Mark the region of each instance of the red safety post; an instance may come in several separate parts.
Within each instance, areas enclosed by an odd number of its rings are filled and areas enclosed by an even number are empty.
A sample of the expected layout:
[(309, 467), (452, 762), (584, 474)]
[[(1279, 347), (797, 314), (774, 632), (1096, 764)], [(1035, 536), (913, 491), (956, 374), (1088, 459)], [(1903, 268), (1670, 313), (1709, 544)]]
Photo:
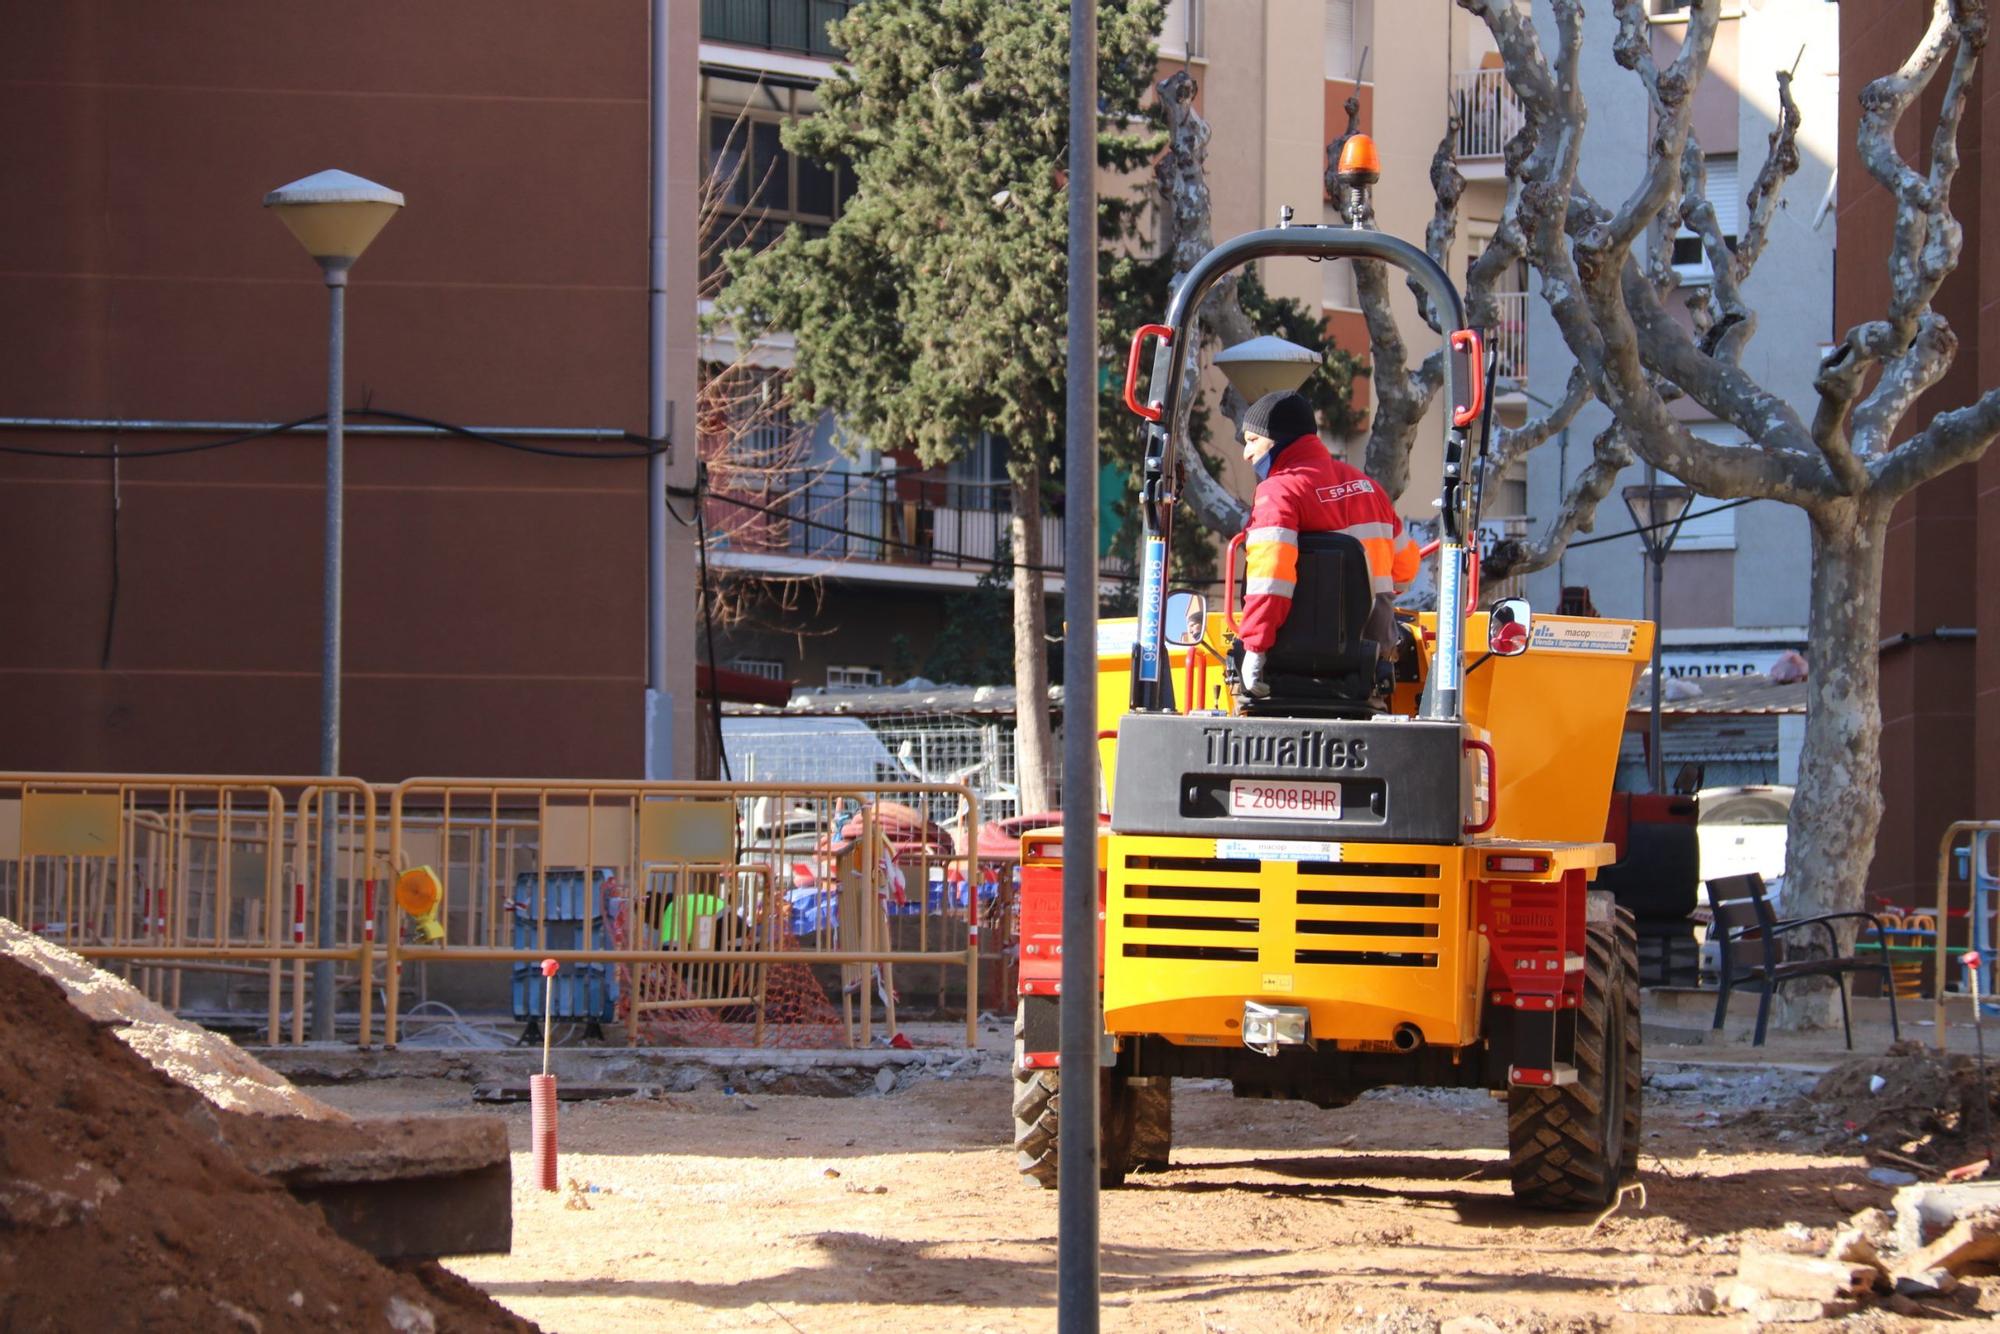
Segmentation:
[(556, 1082), (549, 1070), (552, 1012), (553, 982), (561, 964), (553, 958), (542, 960), (541, 969), (545, 979), (545, 997), (542, 1018), (544, 1045), (542, 1073), (530, 1077), (531, 1111), (531, 1144), (533, 1171), (538, 1189), (551, 1192), (558, 1189), (557, 1146), (557, 1107)]

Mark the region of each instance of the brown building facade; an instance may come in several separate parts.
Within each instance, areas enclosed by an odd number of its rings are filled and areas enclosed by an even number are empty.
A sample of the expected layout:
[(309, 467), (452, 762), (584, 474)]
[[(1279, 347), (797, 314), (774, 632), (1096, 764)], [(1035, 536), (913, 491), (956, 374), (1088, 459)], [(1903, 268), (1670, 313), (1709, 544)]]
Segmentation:
[[(1980, 463), (1950, 473), (1905, 499), (1888, 535), (1883, 613), (1882, 690), (1885, 815), (1873, 865), (1871, 892), (1902, 902), (1926, 900), (1934, 893), (1938, 840), (1949, 821), (2000, 816), (2000, 451), (1990, 451)], [(1882, 316), (1890, 289), (1884, 258), (1894, 219), (1893, 201), (1867, 176), (1855, 146), (1859, 91), (1911, 51), (1927, 22), (1929, 7), (1886, 0), (1849, 0), (1841, 6), (1841, 100), (1836, 327)], [(2000, 140), (2000, 80), (1984, 65), (1959, 139), (1962, 163), (1951, 202), (1965, 235), (1962, 259), (1935, 304), (1957, 333), (1960, 348), (1953, 369), (1910, 413), (1910, 429), (1920, 428), (1936, 412), (1968, 403), (2000, 379), (2000, 180), (1982, 176), (1983, 143)], [(1924, 162), (1944, 80), (1940, 76), (1903, 127), (1901, 150), (1914, 161)]]
[[(3, 1), (0, 52), (0, 311), (7, 355), (0, 357), (0, 448), (123, 453), (121, 460), (0, 457), (0, 769), (309, 773), (317, 767), (324, 455), (317, 433), (167, 457), (135, 456), (215, 438), (196, 431), (58, 432), (23, 428), (27, 418), (264, 422), (307, 417), (325, 404), (327, 295), (314, 264), (259, 200), (274, 186), (334, 166), (402, 190), (409, 202), (355, 267), (348, 299), (347, 401), (478, 426), (644, 431), (648, 407), (648, 6), (633, 0), (439, 0), (420, 6), (365, 0), (334, 7), (219, 0), (191, 8), (125, 0)], [(347, 439), (344, 772), (380, 781), (421, 773), (637, 777), (646, 767), (646, 464), (548, 458), (453, 439), (352, 435)], [(694, 559), (686, 533), (668, 526), (674, 772), (692, 775)], [(678, 286), (688, 325), (680, 396), (692, 399), (692, 262)], [(695, 175), (691, 120), (675, 173)], [(693, 101), (692, 14), (681, 85)], [(669, 481), (692, 482), (691, 443)]]

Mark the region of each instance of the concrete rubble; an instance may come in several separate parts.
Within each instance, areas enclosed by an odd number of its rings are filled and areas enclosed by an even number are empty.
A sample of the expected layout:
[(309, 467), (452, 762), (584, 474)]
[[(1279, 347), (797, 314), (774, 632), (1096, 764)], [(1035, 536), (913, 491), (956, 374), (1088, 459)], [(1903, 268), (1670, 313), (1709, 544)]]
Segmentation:
[(1857, 1212), (1833, 1238), (1824, 1256), (1751, 1247), (1741, 1253), (1735, 1279), (1716, 1290), (1717, 1302), (1703, 1307), (1696, 1297), (1667, 1289), (1635, 1288), (1620, 1304), (1625, 1310), (1655, 1314), (1742, 1313), (1765, 1323), (1803, 1322), (1845, 1316), (1873, 1304), (1908, 1314), (1923, 1300), (1950, 1298), (1961, 1289), (1961, 1278), (1991, 1274), (2000, 1263), (2000, 1181), (1907, 1186), (1896, 1194), (1891, 1210), (1868, 1209)]

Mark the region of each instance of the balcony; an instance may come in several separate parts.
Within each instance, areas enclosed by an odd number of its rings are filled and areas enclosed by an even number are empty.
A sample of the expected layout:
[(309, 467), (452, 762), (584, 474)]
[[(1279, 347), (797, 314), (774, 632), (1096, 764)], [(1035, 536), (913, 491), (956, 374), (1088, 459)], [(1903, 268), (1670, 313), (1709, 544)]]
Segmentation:
[(1501, 69), (1482, 69), (1456, 72), (1453, 77), (1453, 108), (1458, 118), (1456, 152), (1468, 179), (1498, 178), (1506, 143), (1522, 128), (1525, 118), (1519, 102)]
[[(733, 502), (720, 488), (708, 503), (707, 519), (716, 548), (735, 557), (729, 563), (779, 574), (800, 570), (830, 577), (899, 582), (968, 583), (1011, 555), (1010, 496), (1008, 486), (947, 480), (935, 475), (904, 473), (874, 475), (828, 472), (794, 489), (772, 488), (777, 494), (739, 496), (760, 509)], [(1060, 565), (1063, 551), (1063, 521), (1060, 515), (1042, 516), (1043, 566)], [(929, 572), (961, 572), (966, 578), (928, 578)]]
[(1528, 294), (1523, 292), (1503, 292), (1493, 294), (1496, 310), (1494, 324), (1485, 332), (1495, 356), (1495, 380), (1502, 382), (1524, 383), (1528, 374), (1527, 345)]
[(844, 17), (858, 0), (701, 0), (701, 38), (706, 40), (834, 59), (842, 54), (833, 44), (827, 32), (827, 25)]

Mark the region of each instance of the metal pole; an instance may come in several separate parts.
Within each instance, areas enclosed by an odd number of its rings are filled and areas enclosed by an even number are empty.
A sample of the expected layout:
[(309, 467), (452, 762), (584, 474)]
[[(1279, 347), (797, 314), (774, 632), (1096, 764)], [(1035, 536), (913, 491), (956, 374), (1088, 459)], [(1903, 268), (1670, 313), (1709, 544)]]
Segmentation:
[(1058, 1329), (1065, 1334), (1095, 1334), (1100, 1317), (1098, 1052), (1102, 1030), (1098, 974), (1097, 727), (1097, 238), (1095, 176), (1097, 165), (1097, 0), (1070, 0), (1067, 412), (1064, 587), (1063, 944), (1060, 1013), (1060, 1058), (1063, 1083), (1058, 1148)]
[(1656, 794), (1664, 791), (1664, 757), (1662, 751), (1662, 637), (1660, 622), (1665, 548), (1655, 547), (1648, 552), (1651, 565), (1651, 616), (1655, 629), (1652, 652), (1652, 681), (1649, 741), (1652, 765), (1652, 789)]
[[(670, 67), (668, 8), (673, 0), (651, 0), (650, 60), (649, 339), (647, 435), (658, 450), (669, 432), (668, 348), (668, 239), (670, 208), (668, 172), (668, 147), (674, 112)], [(667, 779), (671, 760), (660, 743), (671, 723), (666, 681), (668, 646), (666, 599), (668, 458), (658, 451), (647, 460), (647, 662), (644, 719), (647, 778)]]
[[(1661, 604), (1666, 533), (1657, 529), (1641, 532), (1641, 539), (1650, 568), (1650, 595), (1648, 613), (1654, 627), (1651, 667), (1649, 738), (1649, 775), (1654, 794), (1663, 792), (1664, 763), (1661, 751), (1662, 656)], [(1645, 485), (1649, 498), (1648, 523), (1658, 523), (1658, 474), (1656, 466), (1648, 462), (1645, 469)]]
[[(342, 588), (344, 481), (344, 311), (348, 263), (327, 260), (323, 264), (330, 300), (323, 581), (323, 645), (321, 679), (320, 775), (339, 776), (342, 645)], [(335, 832), (328, 817), (331, 795), (322, 787), (316, 945), (321, 949), (333, 948), (335, 929)], [(335, 964), (324, 958), (312, 964), (312, 1040), (329, 1042), (335, 1039)]]

